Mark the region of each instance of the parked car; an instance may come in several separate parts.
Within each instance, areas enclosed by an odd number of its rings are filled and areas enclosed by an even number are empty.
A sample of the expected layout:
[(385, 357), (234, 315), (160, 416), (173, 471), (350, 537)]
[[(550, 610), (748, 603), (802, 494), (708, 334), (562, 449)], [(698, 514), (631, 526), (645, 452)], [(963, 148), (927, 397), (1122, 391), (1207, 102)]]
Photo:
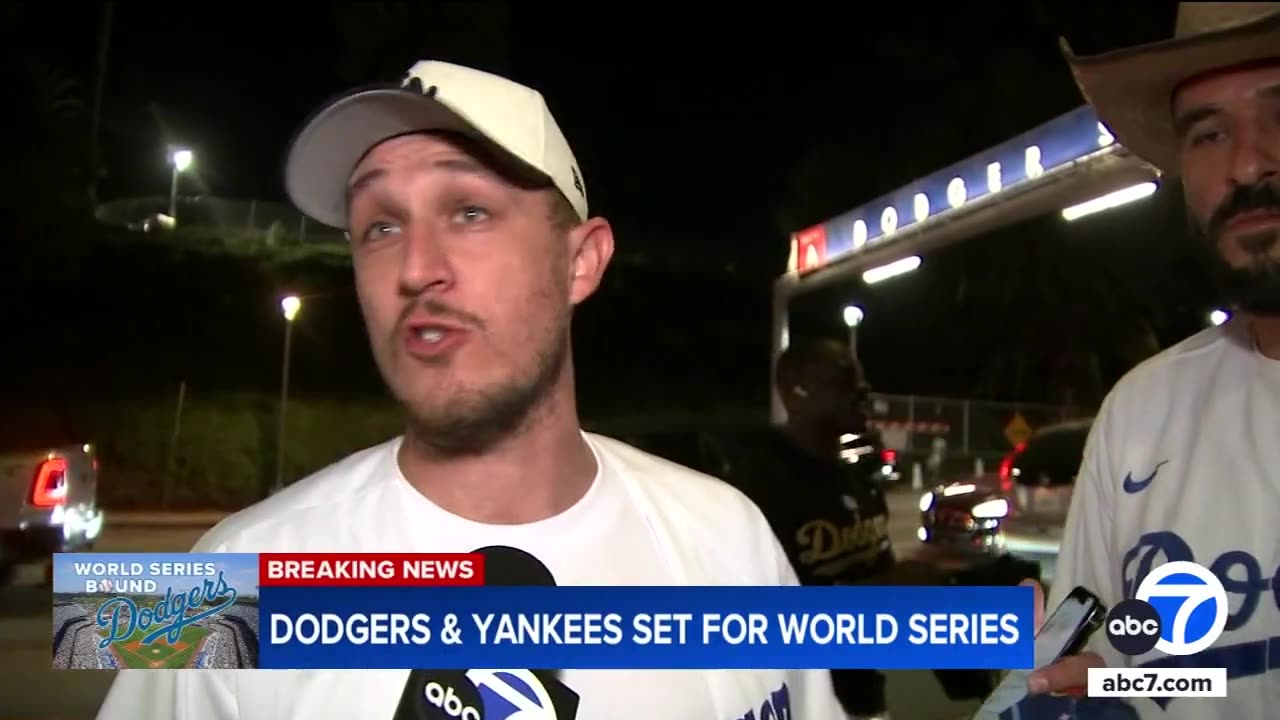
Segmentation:
[(917, 535), (922, 542), (941, 546), (961, 554), (1009, 554), (1035, 561), (1052, 563), (1056, 558), (1076, 478), (1093, 417), (1048, 425), (1037, 431), (1003, 460), (997, 473), (957, 480), (928, 490), (920, 498), (921, 525)]
[(72, 445), (0, 451), (0, 587), (10, 582), (16, 565), (41, 562), (50, 567), (53, 553), (90, 550), (102, 527), (103, 515), (96, 502), (98, 460), (91, 444)]

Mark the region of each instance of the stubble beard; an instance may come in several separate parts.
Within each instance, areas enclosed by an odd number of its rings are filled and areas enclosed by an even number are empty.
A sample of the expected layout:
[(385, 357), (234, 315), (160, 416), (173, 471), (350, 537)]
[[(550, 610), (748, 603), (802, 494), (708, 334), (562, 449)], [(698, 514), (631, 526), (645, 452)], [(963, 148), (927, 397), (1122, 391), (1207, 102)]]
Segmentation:
[(1249, 314), (1270, 317), (1280, 316), (1280, 260), (1272, 256), (1280, 244), (1280, 230), (1268, 229), (1240, 236), (1235, 241), (1250, 254), (1245, 266), (1235, 266), (1227, 260), (1224, 248), (1224, 226), (1236, 209), (1259, 207), (1274, 208), (1280, 205), (1280, 189), (1271, 184), (1263, 184), (1239, 191), (1207, 221), (1192, 220), (1192, 226), (1199, 237), (1198, 244), (1224, 302)]
[(401, 397), (400, 403), (407, 415), (408, 433), (414, 444), (434, 457), (449, 459), (481, 455), (521, 430), (551, 395), (565, 368), (569, 350), (567, 326), (561, 325), (551, 333), (547, 343), (535, 353), (526, 373), (495, 386), (455, 391), (454, 396), (442, 403), (427, 405)]

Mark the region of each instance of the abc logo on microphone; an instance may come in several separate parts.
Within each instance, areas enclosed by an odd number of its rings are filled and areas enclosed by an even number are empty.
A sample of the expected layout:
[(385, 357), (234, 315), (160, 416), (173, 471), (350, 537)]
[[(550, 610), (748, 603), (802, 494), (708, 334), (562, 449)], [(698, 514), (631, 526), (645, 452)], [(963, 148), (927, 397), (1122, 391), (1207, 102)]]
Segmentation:
[(438, 709), (447, 717), (462, 720), (482, 720), (479, 695), (474, 688), (464, 683), (455, 685), (451, 683), (445, 684), (433, 680), (426, 683), (423, 689), (423, 695), (426, 702)]
[(412, 673), (395, 716), (395, 720), (572, 720), (576, 715), (578, 696), (552, 676), (537, 671), (512, 669), (513, 670), (416, 671)]
[(1209, 648), (1224, 632), (1229, 610), (1225, 589), (1214, 573), (1196, 563), (1180, 561), (1167, 563), (1154, 570), (1144, 578), (1133, 599), (1124, 600), (1113, 607), (1106, 619), (1106, 631), (1113, 648), (1126, 655), (1137, 656), (1156, 650), (1165, 654), (1178, 656), (1195, 654)]

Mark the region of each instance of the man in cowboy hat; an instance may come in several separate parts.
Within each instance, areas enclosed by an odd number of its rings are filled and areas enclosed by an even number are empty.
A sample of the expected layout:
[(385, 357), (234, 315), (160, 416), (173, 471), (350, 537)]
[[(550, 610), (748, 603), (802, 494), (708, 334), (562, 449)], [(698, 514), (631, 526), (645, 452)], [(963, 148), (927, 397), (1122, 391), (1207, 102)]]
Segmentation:
[(1191, 561), (1209, 569), (1224, 585), (1226, 602), (1206, 602), (1184, 628), (1165, 628), (1159, 648), (1129, 656), (1117, 651), (1103, 630), (1095, 635), (1088, 652), (1036, 671), (1029, 682), (1032, 693), (1073, 689), (1087, 684), (1089, 666), (1227, 668), (1227, 697), (1133, 700), (1142, 718), (1274, 718), (1280, 694), (1276, 648), (1280, 646), (1280, 548), (1275, 531), (1280, 495), (1280, 265), (1280, 3), (1181, 3), (1174, 39), (1084, 59), (1064, 51), (1082, 92), (1122, 144), (1167, 176), (1180, 178), (1194, 228), (1203, 239), (1204, 255), (1235, 315), (1229, 322), (1197, 334), (1135, 368), (1110, 392), (1093, 428), (1078, 478), (1049, 607), (1053, 607), (1076, 585), (1093, 590), (1109, 607), (1136, 595), (1145, 577), (1170, 561)]

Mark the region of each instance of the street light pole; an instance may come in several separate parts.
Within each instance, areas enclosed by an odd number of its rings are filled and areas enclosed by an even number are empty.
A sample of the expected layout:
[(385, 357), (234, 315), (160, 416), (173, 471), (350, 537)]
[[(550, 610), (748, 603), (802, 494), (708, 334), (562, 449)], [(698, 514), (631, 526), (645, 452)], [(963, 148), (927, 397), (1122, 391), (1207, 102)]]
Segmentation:
[(844, 308), (843, 315), (843, 319), (849, 331), (849, 345), (851, 358), (857, 360), (858, 356), (857, 349), (857, 329), (865, 316), (863, 309), (856, 305), (849, 305)]
[(285, 321), (281, 377), (281, 391), (278, 414), (278, 419), (276, 475), (272, 493), (278, 492), (284, 488), (284, 455), (291, 349), (291, 338), (294, 321), (301, 307), (301, 301), (299, 297), (291, 295), (281, 299), (281, 307)]
[(193, 160), (193, 154), (190, 150), (180, 149), (172, 152), (170, 158), (172, 169), (168, 216), (176, 221), (176, 210), (179, 175), (189, 167)]

